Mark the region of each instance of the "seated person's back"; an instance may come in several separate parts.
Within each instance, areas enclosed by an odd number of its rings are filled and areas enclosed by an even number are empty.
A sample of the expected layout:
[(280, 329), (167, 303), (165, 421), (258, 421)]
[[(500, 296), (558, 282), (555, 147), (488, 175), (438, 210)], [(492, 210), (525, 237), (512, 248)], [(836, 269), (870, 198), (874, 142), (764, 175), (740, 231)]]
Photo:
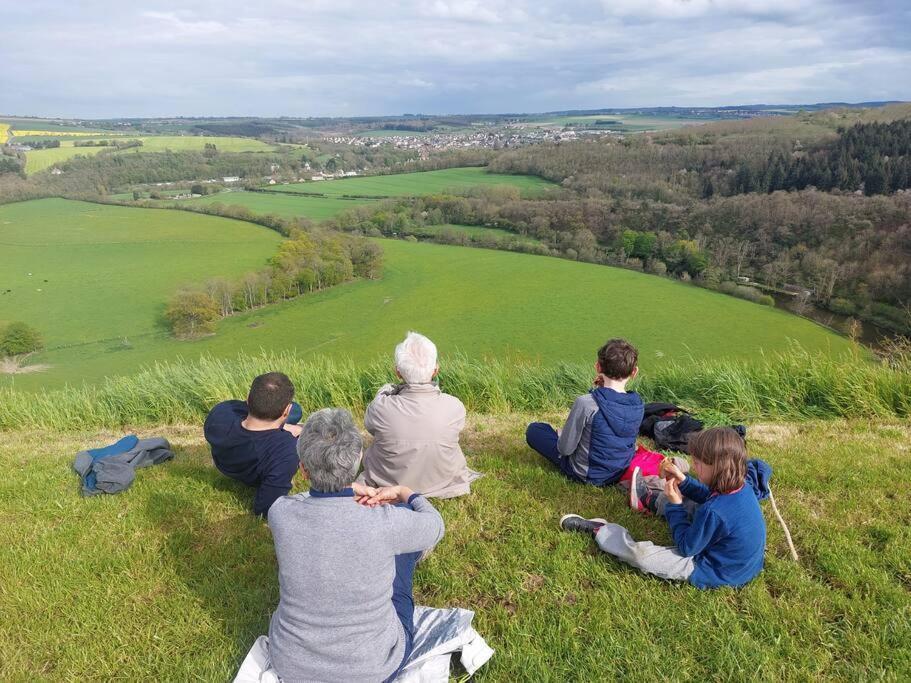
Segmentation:
[(273, 665), (283, 680), (352, 681), (383, 681), (404, 664), (413, 643), (413, 599), (411, 595), (411, 576), (419, 552), (431, 548), (443, 535), (443, 520), (426, 499), (402, 487), (394, 487), (403, 506), (368, 507), (357, 502), (349, 483), (356, 474), (361, 452), (360, 436), (346, 411), (327, 409), (314, 414), (307, 422), (301, 444), (301, 463), (306, 466), (313, 489), (308, 493), (278, 499), (269, 512), (268, 521), (273, 534), (279, 570), (280, 602), (270, 622), (269, 645)]
[(428, 496), (446, 498), (470, 493), (470, 482), (480, 476), (468, 468), (459, 440), (460, 431), (464, 428), (466, 412), (461, 400), (442, 392), (433, 380), (438, 371), (436, 347), (429, 339), (413, 332), (395, 349), (396, 372), (406, 383), (399, 385), (384, 385), (367, 409), (364, 421), (365, 428), (374, 438), (364, 457), (364, 479), (370, 486), (405, 485)]
[(205, 421), (204, 434), (210, 445), (214, 463), (219, 471), (229, 477), (257, 489), (253, 504), (253, 512), (258, 515), (265, 515), (273, 502), (290, 491), (292, 478), (297, 470), (296, 437), (290, 430), (297, 431), (298, 427), (284, 425), (292, 408), (293, 387), (287, 377), (279, 373), (269, 373), (255, 378), (247, 401), (232, 400), (219, 403), (210, 412)]
[(601, 486), (616, 483), (630, 465), (636, 448), (636, 440), (644, 413), (644, 404), (637, 392), (627, 391), (627, 385), (638, 373), (638, 351), (628, 342), (621, 339), (611, 339), (599, 349), (595, 368), (597, 373), (591, 391), (576, 399), (564, 426), (559, 433), (548, 423), (531, 423), (526, 430), (527, 443), (555, 465), (568, 477), (574, 480)]

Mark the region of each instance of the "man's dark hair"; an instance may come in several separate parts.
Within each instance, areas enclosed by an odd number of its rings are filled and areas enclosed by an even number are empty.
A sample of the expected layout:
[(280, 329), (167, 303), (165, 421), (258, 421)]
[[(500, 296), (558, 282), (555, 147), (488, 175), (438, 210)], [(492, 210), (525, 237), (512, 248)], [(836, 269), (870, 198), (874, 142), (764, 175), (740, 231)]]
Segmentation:
[(624, 339), (611, 339), (598, 350), (598, 361), (600, 365), (602, 374), (611, 379), (624, 380), (631, 376), (637, 365), (638, 357), (638, 350)]
[(285, 374), (278, 372), (271, 372), (256, 377), (252, 383), (247, 401), (250, 415), (256, 418), (266, 420), (275, 420), (281, 417), (286, 408), (291, 402), (294, 396), (294, 386), (290, 380)]

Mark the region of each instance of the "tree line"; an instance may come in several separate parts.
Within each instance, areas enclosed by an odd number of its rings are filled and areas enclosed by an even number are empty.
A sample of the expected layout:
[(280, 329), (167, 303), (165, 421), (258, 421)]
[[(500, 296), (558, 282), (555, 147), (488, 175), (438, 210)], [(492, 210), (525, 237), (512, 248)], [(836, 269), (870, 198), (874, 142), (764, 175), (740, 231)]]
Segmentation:
[(177, 338), (192, 338), (214, 333), (218, 319), (298, 297), (358, 278), (377, 279), (382, 273), (382, 251), (378, 245), (365, 239), (336, 232), (318, 230), (307, 232), (295, 229), (280, 245), (278, 252), (264, 269), (246, 274), (241, 279), (213, 278), (204, 283), (183, 288), (174, 294), (168, 303), (165, 316)]

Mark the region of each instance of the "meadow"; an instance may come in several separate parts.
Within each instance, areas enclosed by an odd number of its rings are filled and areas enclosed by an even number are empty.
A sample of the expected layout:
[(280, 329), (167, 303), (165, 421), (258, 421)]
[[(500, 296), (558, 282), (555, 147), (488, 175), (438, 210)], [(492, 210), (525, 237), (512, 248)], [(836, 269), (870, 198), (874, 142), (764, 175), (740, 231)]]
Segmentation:
[(380, 198), (433, 194), (451, 191), (463, 191), (473, 187), (506, 185), (517, 188), (526, 196), (538, 194), (555, 185), (537, 176), (489, 173), (485, 167), (465, 167), (433, 171), (360, 177), (350, 177), (326, 181), (276, 185), (266, 188), (272, 192), (301, 193), (316, 193), (328, 197), (340, 197), (344, 196)]
[[(631, 133), (653, 131), (671, 130), (691, 125), (697, 125), (716, 120), (708, 117), (688, 118), (680, 116), (657, 116), (630, 114), (597, 114), (599, 115), (558, 116), (532, 120), (533, 125), (560, 126), (569, 126), (582, 128), (605, 129), (623, 133)], [(610, 121), (616, 123), (604, 124), (598, 124), (599, 121)]]
[[(274, 146), (249, 138), (215, 136), (128, 136), (128, 139), (137, 139), (143, 142), (142, 146), (118, 150), (111, 147), (74, 147), (74, 140), (62, 139), (59, 148), (54, 148), (34, 150), (26, 153), (26, 173), (35, 173), (46, 169), (79, 155), (94, 155), (104, 151), (111, 154), (148, 153), (171, 151), (202, 151), (207, 143), (214, 144), (219, 151), (230, 152), (266, 152), (274, 150)], [(79, 132), (71, 135), (101, 139), (107, 139), (105, 135), (91, 134)], [(52, 131), (41, 135), (56, 135)]]
[(55, 148), (38, 149), (26, 152), (26, 159), (25, 170), (27, 174), (35, 173), (46, 170), (78, 156), (93, 156), (103, 151), (112, 149), (108, 147), (76, 147), (73, 140), (65, 140), (60, 141), (60, 146)]
[(517, 188), (524, 196), (539, 194), (554, 184), (535, 176), (488, 173), (482, 166), (402, 174), (344, 178), (324, 181), (264, 186), (263, 192), (233, 191), (176, 201), (178, 204), (201, 205), (221, 204), (245, 207), (258, 214), (273, 214), (286, 218), (305, 217), (317, 222), (331, 218), (348, 209), (384, 198), (402, 196), (414, 196), (452, 191), (457, 192), (476, 187), (508, 186)]
[(275, 252), (281, 237), (268, 229), (248, 223), (181, 212), (116, 207), (56, 199), (47, 199), (0, 206), (0, 322), (20, 320), (39, 328), (52, 355), (63, 358), (84, 344), (93, 349), (106, 349), (113, 369), (122, 340), (152, 335), (167, 336), (160, 323), (166, 299), (180, 286), (217, 275), (234, 276), (262, 267)]
[(257, 214), (272, 214), (287, 218), (305, 217), (317, 222), (331, 218), (342, 212), (359, 205), (376, 201), (369, 199), (348, 199), (336, 197), (324, 197), (313, 195), (286, 194), (232, 190), (233, 191), (180, 200), (161, 200), (161, 204), (172, 203), (178, 205), (201, 206), (216, 204), (245, 207)]
[[(563, 412), (470, 415), (462, 440), (470, 466), (485, 473), (469, 497), (436, 502), (446, 522), (446, 537), (415, 573), (416, 603), (475, 610), (475, 626), (497, 652), (473, 681), (706, 680), (907, 680), (911, 675), (911, 515), (903, 502), (909, 493), (905, 472), (911, 434), (907, 421), (884, 419), (748, 425), (750, 449), (776, 469), (771, 484), (801, 557), (793, 562), (767, 502), (763, 504), (769, 535), (764, 572), (744, 589), (706, 592), (645, 577), (600, 553), (588, 537), (558, 531), (559, 516), (568, 512), (605, 517), (628, 527), (636, 538), (670, 543), (666, 522), (629, 511), (620, 492), (571, 484), (524, 445), (523, 430), (529, 419), (562, 419)], [(215, 471), (198, 425), (140, 428), (139, 436), (167, 436), (176, 451), (174, 461), (138, 472), (133, 488), (118, 496), (82, 499), (70, 466), (77, 450), (111, 442), (122, 433), (86, 425), (77, 430), (48, 432), (27, 427), (2, 433), (0, 466), (15, 474), (0, 481), (0, 508), (7, 540), (0, 547), (0, 679), (55, 680), (230, 680), (255, 637), (265, 633), (278, 597), (276, 566), (269, 528), (249, 514), (251, 493)], [(298, 479), (294, 490), (307, 490), (306, 482)]]
[(178, 357), (193, 358), (205, 353), (225, 358), (261, 350), (292, 350), (304, 357), (318, 355), (371, 357), (388, 354), (407, 329), (416, 329), (436, 339), (444, 353), (550, 361), (586, 361), (607, 336), (627, 336), (639, 346), (646, 367), (682, 357), (749, 358), (786, 348), (794, 339), (809, 351), (841, 352), (849, 348), (848, 341), (802, 318), (695, 287), (631, 271), (559, 259), (489, 250), (380, 239), (386, 264), (381, 280), (358, 281), (223, 320), (215, 336), (185, 343), (170, 338), (159, 319), (166, 299), (181, 283), (197, 283), (214, 274), (232, 276), (258, 268), (275, 250), (279, 236), (261, 227), (187, 212), (96, 205), (60, 200), (43, 200), (0, 207), (0, 231), (8, 245), (1, 254), (13, 293), (0, 296), (0, 318), (25, 320), (45, 334), (49, 348), (32, 359), (52, 367), (41, 373), (0, 376), (0, 384), (31, 388), (98, 382), (107, 375), (130, 374), (143, 365)]

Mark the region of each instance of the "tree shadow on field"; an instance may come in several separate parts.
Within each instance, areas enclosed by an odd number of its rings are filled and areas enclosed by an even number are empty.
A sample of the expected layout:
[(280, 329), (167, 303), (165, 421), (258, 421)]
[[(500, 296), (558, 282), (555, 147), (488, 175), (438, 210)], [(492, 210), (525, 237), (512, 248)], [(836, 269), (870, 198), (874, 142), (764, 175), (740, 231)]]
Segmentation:
[[(169, 565), (217, 626), (233, 644), (237, 666), (257, 636), (267, 633), (269, 617), (278, 601), (277, 572), (271, 534), (263, 522), (248, 512), (224, 514), (224, 507), (200, 497), (195, 484), (187, 486), (187, 474), (194, 480), (235, 494), (239, 493), (232, 484), (225, 485), (223, 476), (214, 469), (210, 472), (194, 466), (189, 473), (183, 468), (173, 468), (174, 490), (154, 493), (147, 500), (145, 514), (148, 520), (159, 528), (163, 542), (163, 549), (170, 557)], [(181, 490), (182, 483), (188, 490)]]

